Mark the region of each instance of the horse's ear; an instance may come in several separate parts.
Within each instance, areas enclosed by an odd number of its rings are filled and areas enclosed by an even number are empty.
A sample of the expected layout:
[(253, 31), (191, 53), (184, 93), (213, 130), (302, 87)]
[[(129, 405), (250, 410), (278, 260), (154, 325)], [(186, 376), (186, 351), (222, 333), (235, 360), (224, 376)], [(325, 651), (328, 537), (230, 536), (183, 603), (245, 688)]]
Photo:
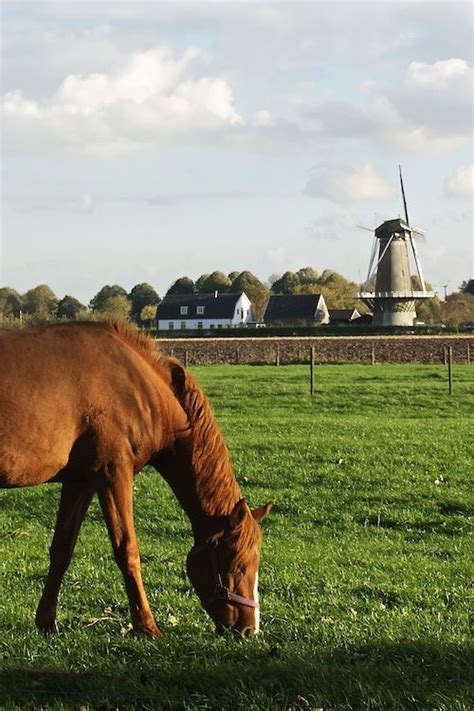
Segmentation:
[(251, 513), (254, 519), (258, 522), (262, 521), (267, 515), (273, 506), (273, 502), (267, 502), (266, 504), (258, 508), (251, 510)]
[(242, 523), (248, 510), (248, 506), (244, 497), (238, 501), (233, 510), (228, 517), (228, 524), (230, 528), (236, 527)]
[(171, 376), (173, 390), (180, 401), (184, 398), (186, 387), (186, 371), (184, 367), (180, 362), (176, 360), (172, 360), (169, 365)]

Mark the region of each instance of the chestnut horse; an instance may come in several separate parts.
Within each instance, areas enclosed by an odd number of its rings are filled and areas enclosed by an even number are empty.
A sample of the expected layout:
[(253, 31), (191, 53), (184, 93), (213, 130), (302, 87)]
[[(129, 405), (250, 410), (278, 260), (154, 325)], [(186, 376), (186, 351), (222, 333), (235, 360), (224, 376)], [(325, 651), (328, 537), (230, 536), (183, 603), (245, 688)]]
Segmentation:
[(147, 464), (153, 465), (165, 478), (190, 520), (195, 543), (187, 557), (187, 572), (205, 610), (220, 628), (230, 628), (244, 637), (259, 630), (258, 575), (261, 535), (258, 523), (272, 507), (270, 503), (252, 512), (243, 498), (230, 464), (229, 454), (206, 397), (178, 360), (160, 355), (150, 339), (123, 325), (98, 323), (70, 323), (29, 330), (0, 330), (0, 359), (3, 374), (0, 383), (0, 488), (21, 487), (53, 482), (63, 484), (51, 548), (49, 571), (36, 614), (36, 625), (44, 632), (56, 631), (56, 610), (60, 586), (72, 556), (79, 530), (95, 492), (98, 496), (117, 563), (123, 575), (134, 630), (154, 636), (162, 635), (152, 614), (142, 583), (139, 553), (133, 518), (133, 477)]

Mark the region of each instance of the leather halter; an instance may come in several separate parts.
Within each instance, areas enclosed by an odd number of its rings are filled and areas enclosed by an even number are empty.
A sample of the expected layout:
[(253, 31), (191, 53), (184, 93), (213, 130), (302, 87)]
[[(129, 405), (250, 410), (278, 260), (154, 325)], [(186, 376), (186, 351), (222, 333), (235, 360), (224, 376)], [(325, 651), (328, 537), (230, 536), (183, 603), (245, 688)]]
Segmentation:
[(219, 571), (217, 556), (217, 551), (218, 541), (209, 541), (203, 544), (193, 546), (191, 550), (190, 554), (194, 554), (203, 551), (209, 551), (211, 566), (213, 571), (215, 586), (214, 590), (211, 596), (205, 600), (200, 597), (202, 605), (206, 609), (212, 604), (217, 601), (230, 603), (234, 603), (253, 608), (259, 608), (259, 602), (250, 599), (229, 591), (228, 587), (223, 584), (222, 577)]

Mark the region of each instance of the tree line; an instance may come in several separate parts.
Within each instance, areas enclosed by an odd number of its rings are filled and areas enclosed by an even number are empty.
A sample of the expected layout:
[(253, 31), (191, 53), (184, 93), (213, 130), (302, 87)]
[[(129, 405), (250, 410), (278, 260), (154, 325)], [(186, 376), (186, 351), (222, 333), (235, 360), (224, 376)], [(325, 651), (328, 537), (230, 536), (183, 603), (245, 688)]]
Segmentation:
[[(0, 322), (17, 326), (19, 322), (30, 325), (56, 320), (99, 320), (114, 319), (131, 321), (140, 326), (151, 326), (161, 299), (154, 287), (147, 283), (134, 285), (130, 292), (116, 284), (103, 286), (86, 306), (68, 293), (60, 300), (48, 285), (39, 285), (22, 294), (10, 287), (0, 288)], [(165, 295), (204, 293), (246, 293), (252, 303), (255, 319), (261, 320), (269, 294), (301, 294), (322, 293), (329, 309), (357, 308), (362, 314), (368, 311), (367, 307), (355, 298), (360, 286), (332, 270), (326, 269), (320, 273), (312, 267), (304, 267), (295, 272), (287, 271), (282, 274), (272, 274), (265, 283), (249, 271), (235, 271), (228, 274), (217, 270), (208, 274), (203, 274), (195, 281), (186, 275), (176, 279)], [(449, 295), (443, 303), (436, 297), (425, 301), (418, 308), (418, 318), (428, 323), (442, 322), (452, 325), (474, 322), (474, 303), (471, 281), (463, 282), (458, 291)], [(412, 276), (413, 289), (419, 289), (418, 277)]]

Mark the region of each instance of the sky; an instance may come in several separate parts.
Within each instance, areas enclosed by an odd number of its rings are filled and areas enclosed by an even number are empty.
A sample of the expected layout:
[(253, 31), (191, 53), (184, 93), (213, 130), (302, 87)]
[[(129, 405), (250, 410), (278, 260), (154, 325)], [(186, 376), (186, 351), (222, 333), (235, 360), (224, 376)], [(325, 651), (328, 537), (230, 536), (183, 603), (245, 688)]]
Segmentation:
[(403, 213), (397, 166), (402, 166), (410, 223), (426, 230), (426, 241), (417, 244), (424, 275), (440, 294), (457, 290), (461, 282), (473, 276), (473, 5), (469, 3), (397, 1), (332, 2), (163, 2), (1, 1), (1, 143), (3, 162), (1, 197), (0, 286), (9, 285), (22, 292), (46, 282), (60, 298), (69, 293), (87, 304), (104, 284), (119, 284), (129, 291), (136, 283), (149, 282), (162, 296), (177, 277), (248, 269), (264, 280), (273, 274), (308, 266), (333, 269), (359, 283), (366, 279), (372, 238), (365, 230)]

